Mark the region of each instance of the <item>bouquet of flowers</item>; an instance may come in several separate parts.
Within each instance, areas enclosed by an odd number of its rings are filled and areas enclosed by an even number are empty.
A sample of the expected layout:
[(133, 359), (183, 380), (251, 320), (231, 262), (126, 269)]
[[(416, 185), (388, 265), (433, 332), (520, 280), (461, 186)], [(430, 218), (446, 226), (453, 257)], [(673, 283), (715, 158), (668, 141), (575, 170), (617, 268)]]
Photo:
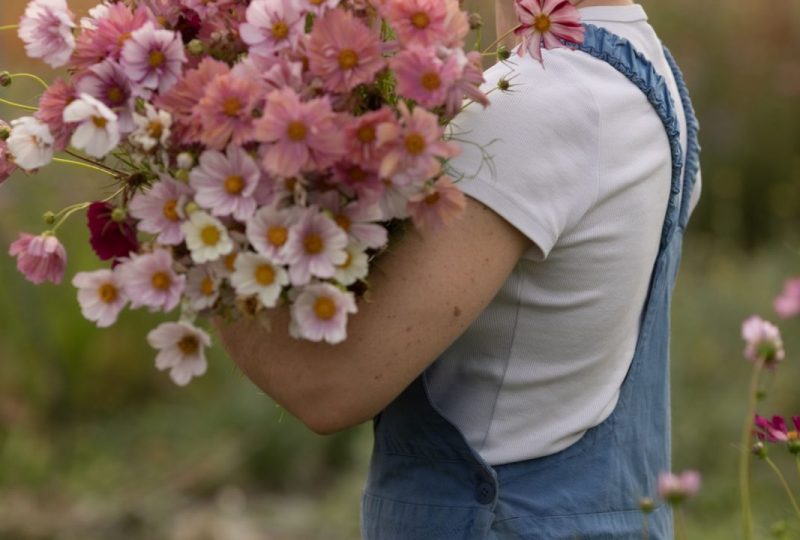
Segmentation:
[[(182, 386), (205, 372), (209, 335), (196, 324), (198, 317), (261, 316), (278, 305), (290, 306), (292, 337), (335, 344), (345, 339), (348, 315), (357, 312), (357, 299), (367, 288), (370, 261), (386, 247), (392, 223), (409, 218), (417, 228), (436, 228), (450, 223), (466, 204), (446, 163), (459, 152), (446, 127), (466, 103), (489, 104), (482, 83), (481, 52), (464, 50), (467, 34), (480, 23), (454, 0), (106, 0), (77, 22), (64, 0), (31, 0), (17, 28), (28, 55), (57, 68), (67, 66), (69, 76), (49, 85), (34, 75), (2, 73), (0, 83), (5, 87), (16, 77), (36, 78), (46, 88), (33, 114), (0, 125), (0, 182), (17, 169), (35, 171), (55, 160), (88, 167), (113, 177), (114, 191), (102, 200), (80, 203), (44, 216), (49, 229), (39, 236), (22, 233), (9, 249), (21, 272), (33, 283), (62, 281), (66, 254), (55, 233), (72, 214), (86, 211), (92, 248), (110, 267), (78, 273), (73, 279), (83, 315), (99, 327), (111, 326), (125, 307), (180, 313), (177, 322), (163, 323), (146, 337), (159, 352), (155, 363)], [(518, 0), (523, 23), (517, 29), (535, 56), (542, 46), (560, 46), (556, 30), (568, 17), (549, 16), (572, 7), (566, 0)], [(569, 29), (573, 37), (580, 26), (574, 18)]]

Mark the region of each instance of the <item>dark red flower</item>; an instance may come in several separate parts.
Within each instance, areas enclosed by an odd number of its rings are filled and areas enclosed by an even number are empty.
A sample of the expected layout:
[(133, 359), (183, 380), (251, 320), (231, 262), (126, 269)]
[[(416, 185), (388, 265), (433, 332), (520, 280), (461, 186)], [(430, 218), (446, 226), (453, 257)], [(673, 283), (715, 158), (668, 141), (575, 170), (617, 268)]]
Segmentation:
[(121, 221), (115, 221), (114, 216), (114, 207), (108, 203), (100, 202), (94, 202), (89, 207), (87, 213), (88, 225), (90, 232), (90, 244), (101, 260), (109, 260), (128, 256), (132, 252), (137, 252), (139, 248), (139, 243), (136, 232), (135, 221), (129, 217), (123, 217)]

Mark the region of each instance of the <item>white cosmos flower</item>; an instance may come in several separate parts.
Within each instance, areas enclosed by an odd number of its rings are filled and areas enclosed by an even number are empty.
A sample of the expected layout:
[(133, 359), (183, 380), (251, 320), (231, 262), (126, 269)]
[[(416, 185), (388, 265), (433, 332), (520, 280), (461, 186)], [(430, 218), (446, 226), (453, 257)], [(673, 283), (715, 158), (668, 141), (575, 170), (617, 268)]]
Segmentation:
[(191, 252), (192, 260), (198, 264), (216, 260), (232, 252), (235, 247), (225, 226), (217, 219), (202, 211), (195, 211), (190, 216), (188, 221), (184, 222), (181, 226), (187, 246)]
[(351, 292), (343, 291), (328, 283), (317, 283), (304, 287), (291, 306), (291, 318), (289, 330), (291, 336), (317, 342), (325, 341), (331, 344), (336, 344), (345, 340), (347, 335), (346, 331), (348, 315), (358, 312), (354, 296)]
[(154, 348), (159, 350), (156, 360), (156, 367), (160, 370), (170, 369), (170, 376), (177, 385), (184, 386), (194, 377), (201, 376), (206, 372), (207, 366), (205, 355), (205, 348), (211, 345), (210, 336), (202, 330), (187, 322), (182, 321), (175, 323), (171, 322), (163, 323), (148, 334), (147, 341)]
[(85, 151), (90, 157), (102, 158), (117, 146), (120, 140), (120, 134), (117, 114), (100, 101), (88, 94), (83, 93), (63, 110), (63, 118), (66, 123), (80, 123), (71, 139), (72, 146)]
[(78, 288), (78, 298), (83, 316), (88, 320), (96, 323), (98, 327), (107, 327), (113, 325), (121, 311), (128, 302), (127, 296), (123, 289), (116, 272), (108, 269), (102, 269), (92, 272), (81, 272), (75, 275), (72, 281), (73, 285)]
[(220, 295), (221, 278), (217, 276), (210, 265), (193, 266), (187, 273), (187, 282), (185, 295), (188, 299), (190, 308), (195, 311), (200, 311), (212, 307), (216, 302)]
[(134, 112), (133, 119), (137, 129), (130, 135), (131, 142), (145, 151), (148, 152), (157, 146), (166, 147), (171, 134), (172, 118), (167, 111), (155, 109), (151, 104), (145, 103), (145, 115), (140, 115)]
[(252, 253), (240, 253), (237, 257), (235, 263), (235, 271), (229, 280), (240, 296), (251, 296), (256, 295), (264, 307), (271, 308), (276, 306), (284, 286), (289, 285), (289, 276), (283, 267), (272, 262), (265, 257)]
[(54, 139), (47, 125), (33, 117), (22, 117), (11, 122), (12, 131), (6, 142), (7, 146), (17, 165), (26, 170), (34, 170), (49, 164), (52, 160)]
[(368, 258), (364, 247), (356, 242), (352, 242), (347, 246), (346, 251), (348, 256), (346, 260), (343, 264), (336, 266), (334, 279), (343, 285), (348, 286), (364, 278), (368, 275)]

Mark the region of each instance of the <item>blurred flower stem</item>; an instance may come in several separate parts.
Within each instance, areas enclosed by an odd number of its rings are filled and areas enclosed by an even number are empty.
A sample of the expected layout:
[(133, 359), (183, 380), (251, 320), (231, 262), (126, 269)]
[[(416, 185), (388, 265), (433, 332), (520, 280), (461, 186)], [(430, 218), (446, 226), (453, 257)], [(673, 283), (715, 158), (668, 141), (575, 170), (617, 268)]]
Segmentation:
[(22, 109), (32, 111), (38, 111), (38, 108), (31, 106), (11, 101), (0, 98), (0, 103), (4, 103), (4, 104)]
[(80, 161), (54, 157), (53, 162), (61, 163), (66, 164), (78, 166), (86, 168), (100, 172), (118, 178), (119, 174), (108, 169), (91, 164)]
[(50, 87), (45, 81), (39, 77), (33, 74), (27, 73), (15, 73), (10, 75), (11, 79), (20, 78), (28, 78), (36, 81), (40, 84), (46, 89)]
[(753, 540), (753, 525), (750, 494), (750, 488), (751, 442), (754, 423), (756, 404), (758, 397), (758, 388), (760, 379), (766, 360), (765, 355), (760, 355), (754, 364), (749, 389), (748, 404), (741, 436), (739, 473), (743, 538), (749, 540)]
[(764, 460), (769, 466), (778, 478), (782, 485), (798, 517), (800, 517), (800, 508), (794, 495), (784, 476), (780, 470), (772, 460), (768, 456), (764, 456)]
[(675, 540), (686, 540), (687, 538), (686, 534), (685, 519), (683, 509), (683, 507), (678, 505), (679, 506), (674, 507), (675, 525)]
[(14, 30), (18, 28), (18, 25), (16, 24), (11, 24), (13, 25), (8, 25), (0, 26), (0, 31), (7, 30)]

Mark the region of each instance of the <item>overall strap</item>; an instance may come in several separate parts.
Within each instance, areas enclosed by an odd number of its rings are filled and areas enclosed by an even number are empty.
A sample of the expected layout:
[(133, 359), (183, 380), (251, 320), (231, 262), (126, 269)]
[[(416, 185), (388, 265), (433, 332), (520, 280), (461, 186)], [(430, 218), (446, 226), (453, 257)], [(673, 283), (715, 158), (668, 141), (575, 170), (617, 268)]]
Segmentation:
[(650, 61), (627, 40), (602, 28), (588, 23), (584, 25), (586, 31), (583, 43), (573, 47), (605, 62), (624, 75), (643, 92), (663, 123), (668, 136), (672, 157), (672, 179), (670, 196), (661, 238), (660, 251), (663, 251), (675, 231), (680, 216), (683, 163), (683, 150), (680, 143), (680, 128), (675, 106), (666, 81), (655, 69)]
[(668, 48), (664, 46), (664, 54), (671, 69), (677, 85), (684, 110), (687, 128), (687, 147), (686, 164), (684, 169), (683, 194), (679, 217), (679, 226), (682, 231), (686, 227), (689, 217), (692, 194), (699, 174), (700, 164), (699, 125), (684, 77), (677, 63)]

